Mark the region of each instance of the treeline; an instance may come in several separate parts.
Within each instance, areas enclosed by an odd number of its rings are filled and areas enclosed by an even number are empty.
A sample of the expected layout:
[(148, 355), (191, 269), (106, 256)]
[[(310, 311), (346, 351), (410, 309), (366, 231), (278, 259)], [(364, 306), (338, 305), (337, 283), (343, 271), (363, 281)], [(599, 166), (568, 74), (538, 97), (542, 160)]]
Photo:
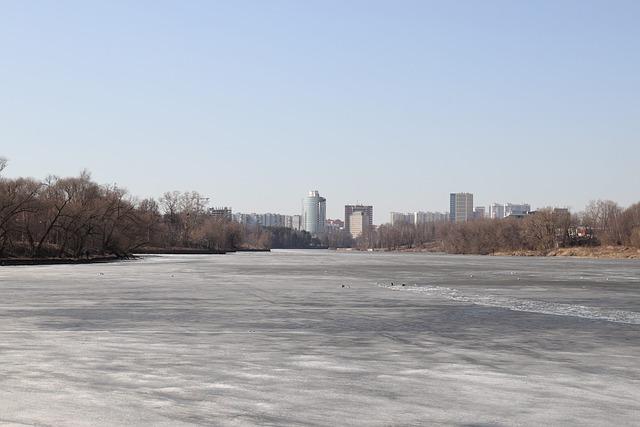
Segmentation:
[[(573, 215), (564, 210), (543, 209), (523, 218), (507, 218), (499, 220), (483, 219), (460, 223), (441, 222), (416, 225), (405, 224), (396, 226), (384, 225), (363, 235), (356, 240), (355, 246), (361, 249), (373, 248), (391, 250), (421, 248), (429, 248), (450, 253), (471, 254), (489, 254), (497, 252), (531, 251), (544, 252), (559, 247), (566, 247), (579, 244), (604, 245), (620, 245), (640, 248), (640, 202), (625, 209), (610, 201), (596, 201), (590, 203), (583, 212)], [(589, 234), (581, 239), (577, 237), (576, 230), (583, 230)]]
[(138, 207), (127, 195), (126, 191), (113, 186), (102, 186), (92, 182), (88, 174), (83, 172), (79, 177), (69, 178), (50, 177), (43, 181), (26, 178), (9, 179), (0, 177), (0, 257), (20, 256), (27, 257), (71, 257), (76, 258), (98, 254), (110, 254), (123, 255), (144, 242), (145, 231), (149, 228), (145, 223)]
[(316, 244), (308, 233), (279, 230), (270, 230), (257, 227), (246, 228), (228, 219), (208, 214), (206, 210), (206, 199), (196, 192), (167, 192), (159, 199), (136, 199), (125, 190), (113, 185), (100, 185), (93, 181), (86, 171), (76, 177), (62, 178), (53, 176), (41, 181), (30, 178), (8, 178), (1, 175), (7, 164), (5, 159), (0, 158), (0, 258), (24, 257), (31, 258), (88, 258), (112, 255), (123, 257), (137, 251), (164, 249), (168, 250), (189, 248), (222, 251), (245, 248), (254, 249), (268, 249), (272, 247), (305, 247)]
[(283, 227), (272, 227), (265, 230), (270, 236), (271, 248), (276, 249), (302, 249), (322, 246), (320, 239), (311, 236), (311, 234), (305, 231), (301, 231)]
[[(573, 215), (565, 210), (543, 209), (523, 218), (495, 220), (485, 219), (453, 224), (446, 222), (396, 226), (384, 225), (366, 232), (355, 241), (344, 229), (331, 231), (317, 238), (306, 232), (283, 228), (265, 228), (258, 226), (243, 226), (226, 218), (208, 214), (206, 208), (207, 200), (196, 192), (168, 192), (158, 199), (136, 199), (125, 190), (113, 185), (100, 185), (93, 181), (89, 173), (85, 172), (76, 177), (61, 178), (53, 176), (41, 181), (30, 178), (8, 178), (1, 175), (8, 163), (0, 157), (0, 258), (15, 257), (87, 258), (108, 255), (126, 256), (136, 251), (186, 248), (215, 251), (242, 249), (349, 247), (395, 250), (400, 249), (425, 248), (453, 253), (485, 254), (513, 251), (547, 251), (559, 247), (580, 244), (622, 245), (640, 248), (640, 202), (625, 209), (610, 201), (592, 201), (583, 212)], [(577, 239), (577, 230), (588, 230), (588, 238)]]

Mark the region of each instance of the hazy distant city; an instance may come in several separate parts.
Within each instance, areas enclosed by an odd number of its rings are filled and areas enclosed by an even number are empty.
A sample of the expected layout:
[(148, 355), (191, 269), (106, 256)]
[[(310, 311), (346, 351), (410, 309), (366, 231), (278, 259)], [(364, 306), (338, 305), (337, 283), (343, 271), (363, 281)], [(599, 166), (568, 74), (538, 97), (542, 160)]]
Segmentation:
[[(231, 207), (210, 208), (209, 212), (213, 215), (227, 217), (243, 225), (259, 225), (265, 227), (282, 227), (302, 231), (306, 231), (314, 235), (333, 231), (344, 230), (350, 233), (353, 238), (357, 238), (368, 229), (375, 229), (374, 218), (374, 205), (352, 204), (344, 206), (344, 217), (331, 219), (326, 217), (326, 210), (327, 199), (320, 196), (319, 190), (313, 190), (303, 199), (301, 213), (290, 215), (278, 213), (233, 213)], [(450, 210), (446, 212), (421, 211), (404, 213), (400, 212), (390, 212), (386, 222), (377, 222), (392, 225), (409, 224), (416, 225), (439, 222), (464, 222), (476, 219), (486, 219), (521, 218), (533, 213), (529, 204), (525, 203), (493, 203), (487, 207), (483, 206), (474, 206), (474, 195), (470, 193), (451, 193), (449, 199)]]

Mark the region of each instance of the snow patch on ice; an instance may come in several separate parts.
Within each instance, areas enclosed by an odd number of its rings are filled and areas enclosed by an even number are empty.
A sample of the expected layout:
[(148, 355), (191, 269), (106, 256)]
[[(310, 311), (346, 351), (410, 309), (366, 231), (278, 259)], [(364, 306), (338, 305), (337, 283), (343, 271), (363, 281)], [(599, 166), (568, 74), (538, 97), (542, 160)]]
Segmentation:
[(581, 305), (558, 303), (493, 295), (482, 295), (463, 292), (453, 288), (438, 286), (419, 286), (415, 285), (402, 287), (396, 285), (378, 284), (378, 286), (397, 291), (415, 292), (459, 302), (483, 306), (504, 308), (509, 310), (563, 316), (568, 316), (619, 323), (632, 324), (640, 324), (640, 313), (636, 312), (621, 310), (606, 309)]

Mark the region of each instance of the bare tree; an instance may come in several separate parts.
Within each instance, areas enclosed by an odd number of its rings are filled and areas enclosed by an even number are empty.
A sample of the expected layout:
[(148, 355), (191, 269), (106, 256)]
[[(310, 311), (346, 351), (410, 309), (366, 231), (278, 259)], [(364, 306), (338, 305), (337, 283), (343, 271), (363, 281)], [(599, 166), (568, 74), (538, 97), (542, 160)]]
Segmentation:
[(4, 157), (0, 156), (0, 174), (2, 173), (7, 166), (8, 164), (8, 160)]

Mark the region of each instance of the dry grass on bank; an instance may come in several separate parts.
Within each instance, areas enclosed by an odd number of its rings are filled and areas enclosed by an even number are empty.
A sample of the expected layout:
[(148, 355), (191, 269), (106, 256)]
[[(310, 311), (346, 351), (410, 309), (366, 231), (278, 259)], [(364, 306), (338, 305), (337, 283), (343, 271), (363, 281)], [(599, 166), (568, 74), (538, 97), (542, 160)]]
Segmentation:
[(596, 247), (577, 247), (559, 248), (548, 252), (530, 251), (523, 250), (506, 252), (497, 252), (492, 255), (499, 256), (562, 256), (567, 257), (590, 258), (626, 259), (640, 259), (640, 249), (624, 246), (598, 246)]

